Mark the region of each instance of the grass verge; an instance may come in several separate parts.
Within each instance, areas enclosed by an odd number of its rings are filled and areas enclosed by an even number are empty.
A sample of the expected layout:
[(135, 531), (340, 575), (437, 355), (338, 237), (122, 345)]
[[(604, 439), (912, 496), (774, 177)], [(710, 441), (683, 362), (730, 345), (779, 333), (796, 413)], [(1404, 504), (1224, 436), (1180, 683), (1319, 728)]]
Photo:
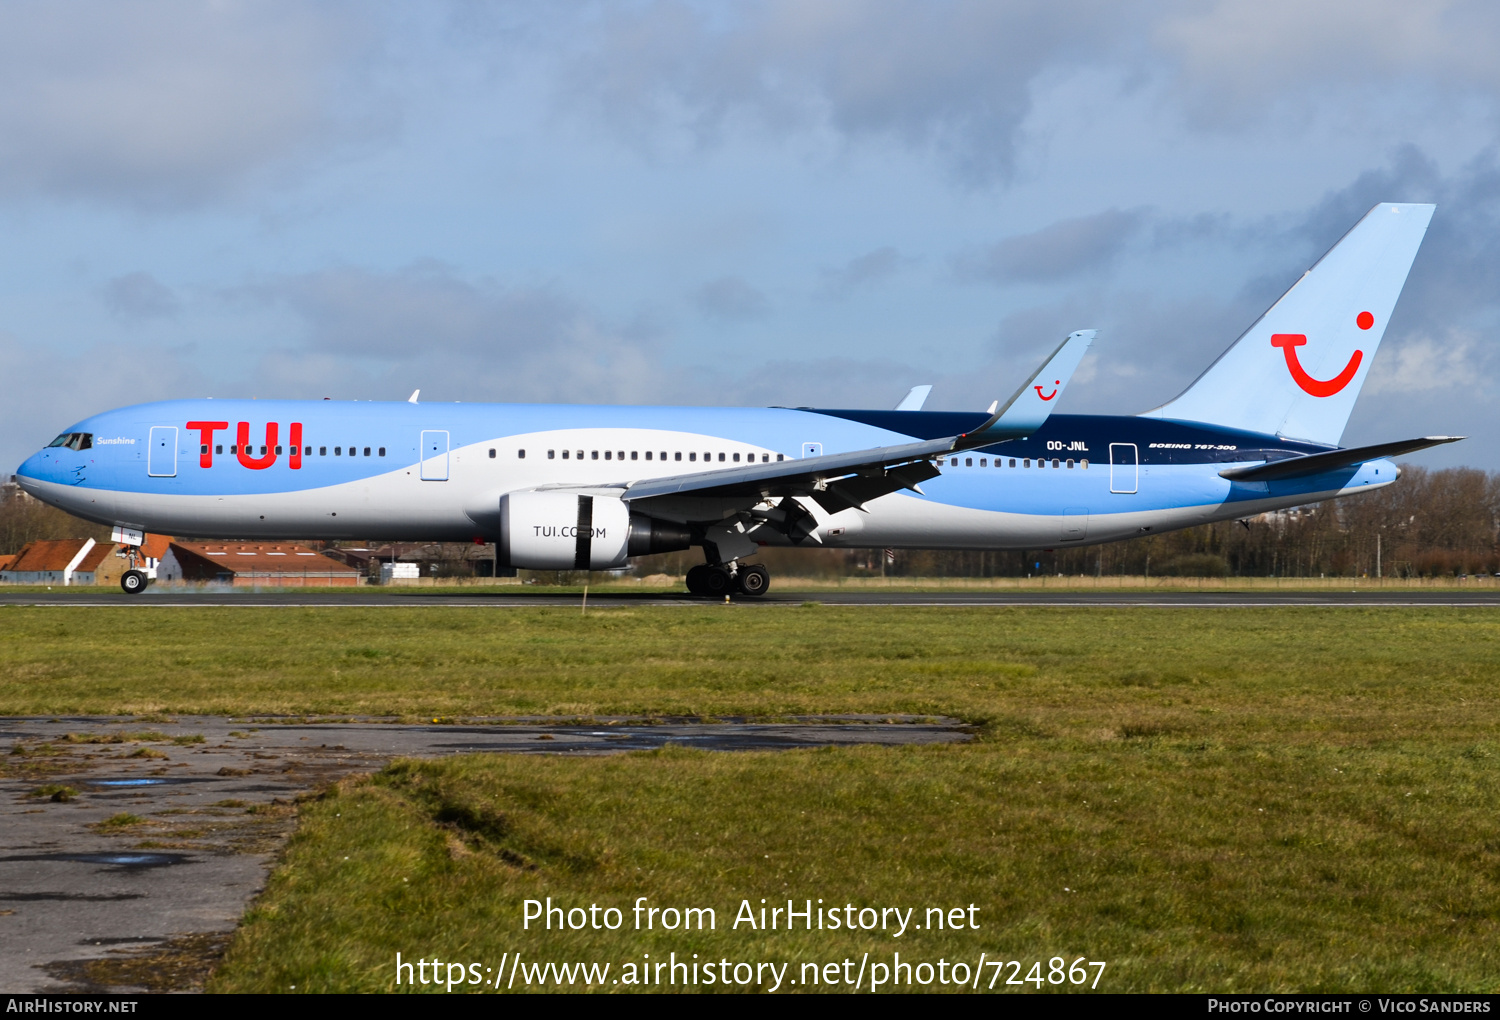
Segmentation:
[[(395, 955), (494, 967), (517, 950), (529, 961), (610, 963), (604, 987), (646, 955), (792, 965), (783, 980), (803, 980), (802, 964), (862, 959), (976, 962), (980, 952), (1047, 968), (1052, 957), (1109, 961), (1101, 990), (1496, 990), (1500, 884), (1500, 770), (1497, 617), (1484, 609), (929, 609), (809, 607), (747, 610), (720, 607), (598, 610), (329, 609), (139, 611), (0, 609), (0, 713), (386, 714), (419, 718), (491, 715), (904, 713), (961, 716), (981, 735), (971, 746), (717, 755), (676, 750), (607, 758), (485, 757), (402, 763), (303, 805), (299, 831), (210, 986), (220, 990), (384, 990), (393, 987)], [(731, 928), (741, 900), (884, 908), (977, 907), (977, 929), (790, 933)], [(622, 909), (621, 931), (523, 931), (522, 902), (549, 897), (563, 905)], [(630, 906), (641, 895), (657, 906), (714, 908), (714, 931), (633, 931)]]
[[(1115, 991), (1493, 990), (1500, 939), (1499, 836), (1494, 759), (1412, 741), (1282, 743), (1270, 734), (1222, 741), (1201, 732), (1107, 740), (1008, 734), (966, 747), (721, 754), (673, 749), (608, 758), (475, 757), (400, 764), (308, 803), (283, 865), (250, 915), (210, 988), (223, 991), (392, 990), (397, 956), (498, 967), (518, 951), (526, 963), (611, 964), (596, 986), (618, 992), (631, 964), (672, 959), (787, 964), (791, 983), (808, 979), (802, 965), (869, 960), (977, 964), (981, 953), (1048, 970), (1051, 957), (1108, 961), (1100, 988)], [(758, 917), (761, 902), (912, 909), (911, 924), (928, 921), (927, 908), (976, 908), (977, 928), (888, 930), (765, 931), (733, 924), (744, 900)], [(523, 930), (524, 901), (548, 899), (564, 908), (617, 907), (621, 930)], [(713, 907), (713, 930), (633, 930), (632, 905), (643, 895), (651, 907)], [(553, 972), (530, 990), (581, 990), (587, 982), (560, 983)], [(820, 984), (784, 983), (782, 990), (829, 990)]]

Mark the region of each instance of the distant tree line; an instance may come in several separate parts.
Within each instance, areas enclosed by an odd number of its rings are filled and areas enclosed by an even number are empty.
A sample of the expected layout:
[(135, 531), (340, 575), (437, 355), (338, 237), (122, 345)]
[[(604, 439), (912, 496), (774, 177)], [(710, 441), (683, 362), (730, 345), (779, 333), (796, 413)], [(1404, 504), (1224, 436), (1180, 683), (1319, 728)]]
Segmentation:
[[(1019, 551), (962, 552), (800, 549), (765, 549), (757, 558), (782, 576), (1011, 577), (1035, 574), (1111, 574), (1165, 576), (1357, 576), (1428, 577), (1500, 572), (1500, 474), (1465, 468), (1434, 470), (1404, 464), (1400, 481), (1372, 493), (1284, 511), (1103, 545), (1072, 547), (1055, 546)], [(109, 531), (25, 496), (12, 485), (0, 488), (0, 554), (15, 553), (30, 540), (81, 537), (107, 540)], [(695, 550), (638, 559), (634, 572), (680, 574), (702, 558)], [(453, 545), (455, 561), (431, 572), (451, 576), (474, 573), (475, 564), (461, 557), (468, 547)]]
[[(1434, 470), (1404, 464), (1399, 482), (1370, 493), (1236, 521), (1229, 521), (1102, 545), (1040, 547), (1021, 551), (958, 552), (898, 550), (888, 557), (883, 551), (765, 550), (760, 558), (775, 572), (795, 576), (906, 576), (1014, 577), (1040, 574), (1327, 577), (1333, 576), (1431, 577), (1500, 572), (1500, 474), (1465, 468)], [(673, 554), (687, 562), (689, 554)]]

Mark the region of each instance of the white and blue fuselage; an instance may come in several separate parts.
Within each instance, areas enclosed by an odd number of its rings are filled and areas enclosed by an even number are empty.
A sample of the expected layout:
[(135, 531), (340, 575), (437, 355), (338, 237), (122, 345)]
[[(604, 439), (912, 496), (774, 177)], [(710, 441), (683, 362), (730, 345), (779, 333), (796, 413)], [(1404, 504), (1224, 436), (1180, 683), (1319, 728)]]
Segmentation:
[[(195, 400), (137, 405), (84, 419), (18, 468), (17, 482), (31, 494), (91, 521), (177, 536), (332, 539), (494, 540), (501, 529), (501, 496), (521, 491), (606, 487), (903, 444), (963, 433), (987, 418), (975, 413), (795, 409)], [(882, 494), (861, 506), (820, 513), (814, 538), (827, 547), (1002, 549), (1102, 542), (1247, 515), (1384, 486), (1398, 477), (1394, 463), (1375, 460), (1309, 476), (1267, 481), (1233, 481), (1220, 476), (1229, 467), (1327, 451), (1330, 447), (1200, 424), (1131, 416), (1053, 415), (1032, 435), (932, 459), (939, 472), (912, 489)], [(724, 508), (688, 494), (673, 500), (656, 497), (652, 516), (700, 526), (724, 517)], [(762, 528), (757, 544), (791, 544), (785, 533)]]

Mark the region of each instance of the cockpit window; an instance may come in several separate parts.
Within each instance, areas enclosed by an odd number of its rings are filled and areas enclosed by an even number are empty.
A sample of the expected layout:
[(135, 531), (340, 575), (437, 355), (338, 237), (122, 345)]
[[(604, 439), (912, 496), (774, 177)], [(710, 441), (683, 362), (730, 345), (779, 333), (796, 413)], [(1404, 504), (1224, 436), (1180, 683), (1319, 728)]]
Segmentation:
[(92, 448), (92, 433), (64, 433), (48, 444), (49, 448), (58, 447), (65, 447), (77, 451), (87, 450)]

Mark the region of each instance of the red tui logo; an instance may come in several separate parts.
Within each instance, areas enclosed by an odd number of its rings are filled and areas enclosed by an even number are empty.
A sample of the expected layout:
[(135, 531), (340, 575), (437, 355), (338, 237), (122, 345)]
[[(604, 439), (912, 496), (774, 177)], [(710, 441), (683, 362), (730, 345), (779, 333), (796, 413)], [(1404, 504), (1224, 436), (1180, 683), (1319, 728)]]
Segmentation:
[(1332, 396), (1344, 389), (1357, 373), (1363, 357), (1362, 351), (1356, 350), (1342, 371), (1331, 379), (1321, 380), (1312, 377), (1301, 365), (1296, 348), (1307, 344), (1307, 337), (1302, 334), (1273, 334), (1270, 341), (1272, 346), (1283, 350), (1287, 366), (1294, 380), (1302, 390), (1313, 396), (1321, 398)]
[(1044, 395), (1042, 392), (1042, 385), (1036, 385), (1033, 387), (1042, 401), (1049, 401), (1055, 398), (1058, 391), (1056, 387), (1060, 387), (1060, 379), (1054, 382), (1054, 390), (1049, 394)]

